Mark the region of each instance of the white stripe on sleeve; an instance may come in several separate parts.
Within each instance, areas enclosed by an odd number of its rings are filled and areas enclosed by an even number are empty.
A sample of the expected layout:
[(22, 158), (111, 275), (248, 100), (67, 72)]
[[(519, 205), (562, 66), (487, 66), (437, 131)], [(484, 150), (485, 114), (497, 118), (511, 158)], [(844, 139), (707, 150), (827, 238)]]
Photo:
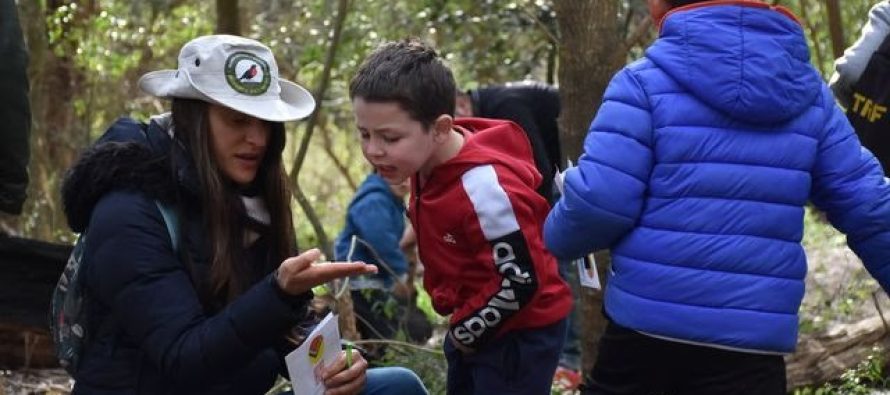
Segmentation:
[(489, 241), (505, 236), (520, 229), (510, 201), (505, 191), (498, 181), (494, 167), (490, 164), (476, 167), (463, 174), (462, 179), (463, 186), (473, 205), (485, 237)]

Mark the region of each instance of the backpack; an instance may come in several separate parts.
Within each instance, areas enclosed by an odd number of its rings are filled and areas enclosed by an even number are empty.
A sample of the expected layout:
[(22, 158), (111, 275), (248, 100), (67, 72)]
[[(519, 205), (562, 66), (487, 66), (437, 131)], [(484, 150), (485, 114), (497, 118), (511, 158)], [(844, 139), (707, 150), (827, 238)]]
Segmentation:
[(887, 110), (890, 105), (890, 36), (889, 34), (871, 57), (859, 80), (852, 87), (852, 93), (851, 102), (846, 114), (848, 119), (855, 130), (864, 147), (873, 153), (881, 164), (886, 175), (890, 169), (890, 115)]
[[(53, 292), (50, 309), (50, 327), (53, 340), (55, 344), (55, 352), (60, 364), (71, 376), (78, 371), (82, 353), (89, 336), (87, 324), (88, 320), (87, 299), (85, 292), (83, 276), (84, 260), (83, 254), (87, 241), (85, 230), (77, 239), (65, 267)], [(178, 218), (173, 208), (155, 200), (155, 204), (160, 210), (173, 246), (174, 254), (179, 252), (178, 224)]]

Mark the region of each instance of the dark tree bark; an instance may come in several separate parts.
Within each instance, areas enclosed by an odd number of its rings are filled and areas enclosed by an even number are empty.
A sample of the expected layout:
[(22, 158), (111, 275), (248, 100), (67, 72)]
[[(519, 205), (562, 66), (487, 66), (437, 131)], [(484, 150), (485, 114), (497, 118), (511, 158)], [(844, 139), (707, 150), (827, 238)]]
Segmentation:
[[(28, 236), (50, 241), (56, 237), (56, 231), (67, 227), (61, 212), (61, 206), (58, 190), (61, 173), (59, 169), (67, 169), (75, 159), (85, 132), (75, 113), (73, 103), (85, 80), (83, 72), (76, 67), (72, 56), (78, 44), (63, 33), (59, 41), (51, 44), (48, 39), (48, 29), (47, 22), (55, 11), (69, 2), (60, 0), (50, 0), (45, 3), (33, 1), (19, 2), (20, 14), (27, 41), (30, 60), (28, 73), (31, 84), (30, 100), (32, 112), (31, 161), (29, 167), (31, 178), (25, 209), (28, 215), (38, 218), (33, 228), (27, 231)], [(81, 1), (70, 22), (61, 26), (62, 32), (78, 27), (93, 16), (98, 8), (94, 1)]]
[(844, 34), (843, 25), (839, 0), (826, 0), (826, 5), (828, 13), (828, 20), (833, 54), (835, 59), (842, 56), (846, 45)]
[[(620, 33), (618, 13), (620, 3), (616, 0), (585, 1), (567, 0), (556, 0), (554, 4), (560, 31), (559, 70), (558, 76), (562, 109), (559, 122), (562, 148), (566, 156), (576, 162), (580, 155), (589, 124), (602, 100), (604, 91), (613, 74), (623, 63), (625, 56), (615, 56), (616, 43), (625, 43)], [(596, 346), (607, 322), (601, 312), (603, 293), (583, 291), (578, 303), (579, 337), (582, 342), (582, 368), (585, 374), (589, 372), (596, 357)], [(609, 260), (606, 253), (596, 255), (602, 279)]]
[(53, 350), (53, 344), (48, 331), (47, 320), (49, 309), (50, 297), (71, 251), (71, 246), (44, 242), (36, 240), (5, 236), (0, 233), (0, 304), (0, 369), (42, 368), (59, 366)]
[(217, 16), (216, 33), (223, 34), (240, 35), (241, 29), (240, 30), (238, 0), (216, 0), (216, 8)]

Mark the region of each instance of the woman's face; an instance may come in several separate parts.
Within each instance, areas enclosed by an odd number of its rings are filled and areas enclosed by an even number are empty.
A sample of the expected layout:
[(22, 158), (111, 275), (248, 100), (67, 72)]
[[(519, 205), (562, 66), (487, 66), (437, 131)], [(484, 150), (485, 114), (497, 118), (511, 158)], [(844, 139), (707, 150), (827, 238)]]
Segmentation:
[(267, 122), (259, 119), (216, 104), (210, 104), (208, 108), (210, 135), (213, 147), (214, 158), (221, 172), (232, 181), (241, 186), (246, 186), (254, 181), (265, 154), (269, 140), (270, 126)]

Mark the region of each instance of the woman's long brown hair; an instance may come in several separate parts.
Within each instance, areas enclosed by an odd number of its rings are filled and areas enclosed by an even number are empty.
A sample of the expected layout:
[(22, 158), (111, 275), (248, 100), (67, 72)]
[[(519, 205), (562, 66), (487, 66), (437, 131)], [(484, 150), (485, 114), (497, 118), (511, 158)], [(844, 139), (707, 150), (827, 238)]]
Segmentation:
[[(223, 301), (228, 304), (247, 289), (248, 269), (245, 263), (247, 256), (244, 246), (246, 219), (245, 211), (238, 188), (222, 174), (213, 153), (213, 146), (209, 126), (208, 103), (200, 100), (173, 99), (172, 110), (175, 138), (182, 142), (191, 157), (200, 185), (202, 209), (211, 252), (210, 295), (203, 295), (214, 301)], [(264, 199), (271, 221), (269, 231), (266, 235), (270, 249), (267, 257), (276, 265), (296, 252), (295, 238), (290, 201), (291, 195), (282, 161), (282, 153), (285, 143), (284, 125), (279, 122), (269, 122), (270, 130), (268, 145), (254, 183), (260, 197)]]

